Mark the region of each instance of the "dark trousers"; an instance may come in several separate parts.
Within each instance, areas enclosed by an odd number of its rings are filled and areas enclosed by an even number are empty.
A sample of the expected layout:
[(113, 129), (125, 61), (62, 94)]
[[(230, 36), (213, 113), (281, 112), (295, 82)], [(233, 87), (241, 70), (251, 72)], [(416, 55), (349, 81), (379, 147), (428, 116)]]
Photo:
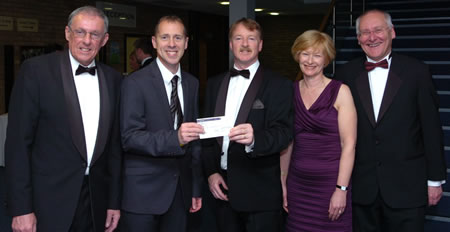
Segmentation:
[(218, 231), (223, 232), (274, 232), (281, 231), (281, 220), (282, 218), (280, 210), (272, 211), (243, 212), (237, 211), (231, 208), (229, 202), (217, 200), (217, 212), (216, 216)]
[(383, 200), (379, 193), (375, 201), (375, 202), (369, 205), (362, 205), (353, 203), (353, 228), (354, 232), (424, 232), (425, 206), (414, 208), (404, 208), (398, 209), (389, 207)]
[[(269, 211), (242, 212), (234, 210), (231, 206), (229, 202), (220, 200), (216, 200), (216, 219), (217, 223), (218, 231), (223, 232), (276, 232), (281, 231), (281, 227), (282, 215), (281, 210)], [(221, 174), (225, 182), (227, 182), (228, 176), (226, 171), (222, 169)], [(226, 189), (222, 189), (226, 195), (227, 193)]]
[[(120, 232), (182, 232), (186, 231), (187, 217), (188, 210), (185, 208), (181, 191), (180, 184), (178, 184), (176, 192), (172, 203), (167, 212), (161, 215), (147, 214), (138, 214), (130, 212), (124, 211), (121, 212), (120, 227)], [(141, 203), (146, 204), (152, 204), (151, 199), (146, 199)]]
[(89, 180), (88, 176), (84, 176), (83, 182), (75, 214), (69, 232), (93, 232), (94, 230), (93, 220), (91, 208), (91, 203), (89, 195)]

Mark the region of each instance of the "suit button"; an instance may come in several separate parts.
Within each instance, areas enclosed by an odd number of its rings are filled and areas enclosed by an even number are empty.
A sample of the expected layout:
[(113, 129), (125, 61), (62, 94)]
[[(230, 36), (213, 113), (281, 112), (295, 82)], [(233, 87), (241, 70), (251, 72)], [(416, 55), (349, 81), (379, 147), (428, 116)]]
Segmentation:
[(380, 142), (377, 138), (377, 140), (375, 140), (375, 144), (378, 145), (380, 144)]
[(377, 166), (381, 166), (381, 162), (379, 160), (377, 163)]
[(83, 168), (86, 168), (87, 167), (87, 163), (83, 162), (82, 165)]

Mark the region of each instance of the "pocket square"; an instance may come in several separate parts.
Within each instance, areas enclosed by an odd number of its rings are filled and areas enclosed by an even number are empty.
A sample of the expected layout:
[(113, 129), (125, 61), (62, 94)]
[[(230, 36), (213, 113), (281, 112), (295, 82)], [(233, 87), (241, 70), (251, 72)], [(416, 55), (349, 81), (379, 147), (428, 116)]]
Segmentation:
[(264, 109), (264, 105), (262, 101), (258, 99), (256, 99), (253, 104), (252, 107), (252, 109)]

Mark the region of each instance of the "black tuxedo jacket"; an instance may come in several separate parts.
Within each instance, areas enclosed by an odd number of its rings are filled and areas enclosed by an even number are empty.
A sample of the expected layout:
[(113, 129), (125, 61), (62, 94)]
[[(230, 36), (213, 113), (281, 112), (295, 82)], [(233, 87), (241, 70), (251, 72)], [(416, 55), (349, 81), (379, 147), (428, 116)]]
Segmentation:
[(364, 68), (365, 57), (351, 61), (342, 67), (336, 74), (337, 79), (343, 80), (351, 89), (358, 115), (356, 158), (352, 176), (353, 184), (353, 202), (361, 204), (371, 204), (379, 191), (382, 198), (391, 208), (409, 208), (422, 206), (427, 203), (427, 180), (441, 181), (446, 179), (446, 167), (443, 152), (443, 144), (442, 131), (439, 118), (437, 97), (428, 68), (425, 64), (413, 58), (393, 53), (390, 68), (377, 122), (375, 120), (367, 71)]
[(139, 69), (145, 68), (144, 67), (149, 65), (154, 59), (152, 56), (151, 58), (146, 60), (143, 64), (141, 64)]
[[(279, 210), (282, 205), (282, 197), (280, 177), (280, 151), (287, 147), (292, 138), (293, 116), (293, 95), (292, 82), (260, 66), (257, 71), (246, 93), (240, 108), (235, 124), (250, 123), (254, 131), (254, 150), (250, 153), (246, 153), (244, 145), (231, 142), (228, 149), (227, 184), (229, 188), (228, 197), (231, 205), (235, 210), (244, 211)], [(206, 91), (205, 112), (205, 117), (218, 116), (224, 116), (226, 97), (230, 76), (228, 72), (209, 79)], [(221, 138), (211, 138), (203, 141), (202, 158), (207, 176), (221, 172), (220, 159), (222, 152)]]
[[(22, 66), (12, 92), (9, 114), (9, 121), (6, 144), (6, 168), (8, 197), (7, 199), (9, 211), (12, 216), (24, 215), (33, 212), (37, 215), (37, 231), (68, 231), (75, 212), (87, 164), (87, 153), (81, 113), (69, 58), (68, 50), (26, 60)], [(97, 138), (89, 175), (90, 185), (89, 185), (96, 231), (103, 231), (107, 209), (120, 209), (120, 189), (121, 151), (118, 115), (121, 75), (106, 65), (96, 62), (98, 74), (100, 101), (100, 114)]]
[[(201, 149), (199, 141), (194, 141), (181, 147), (178, 138), (178, 131), (173, 128), (174, 124), (170, 111), (168, 98), (161, 73), (156, 62), (152, 62), (151, 64), (135, 72), (123, 81), (121, 105), (121, 134), (124, 151), (124, 169), (122, 209), (130, 212), (144, 214), (162, 214), (166, 212), (171, 204), (179, 181), (181, 186), (186, 210), (190, 208), (192, 201), (192, 197), (200, 197), (202, 176), (200, 155)], [(188, 73), (182, 71), (181, 76), (184, 104), (183, 116), (184, 122), (195, 122), (198, 115), (198, 80)]]

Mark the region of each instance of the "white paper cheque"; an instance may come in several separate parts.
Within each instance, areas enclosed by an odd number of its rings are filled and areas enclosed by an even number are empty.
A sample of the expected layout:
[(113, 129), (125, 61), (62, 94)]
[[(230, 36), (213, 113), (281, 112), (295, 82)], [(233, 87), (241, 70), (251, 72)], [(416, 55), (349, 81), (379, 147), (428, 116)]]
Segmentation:
[(228, 135), (230, 131), (233, 126), (228, 120), (226, 120), (225, 116), (221, 116), (219, 117), (215, 117), (201, 118), (197, 119), (197, 123), (203, 126), (205, 132), (204, 134), (200, 134), (200, 139), (203, 139), (217, 137), (228, 136)]

